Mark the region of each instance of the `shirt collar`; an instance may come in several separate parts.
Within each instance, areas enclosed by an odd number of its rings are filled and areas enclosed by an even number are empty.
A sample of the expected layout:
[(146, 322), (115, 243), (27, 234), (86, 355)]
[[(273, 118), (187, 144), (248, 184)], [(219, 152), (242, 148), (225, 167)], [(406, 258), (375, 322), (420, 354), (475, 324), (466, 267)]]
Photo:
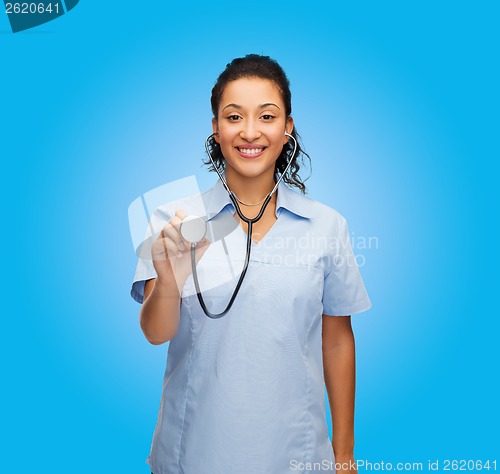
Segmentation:
[(282, 180), (278, 187), (277, 203), (276, 208), (276, 214), (278, 217), (278, 211), (282, 208), (300, 217), (307, 218), (313, 217), (313, 209), (311, 200), (302, 194), (291, 189)]
[(214, 186), (206, 192), (207, 200), (206, 208), (207, 216), (210, 219), (221, 212), (225, 207), (229, 206), (234, 207), (225, 188), (220, 179), (218, 179)]
[[(280, 209), (284, 209), (300, 217), (307, 218), (312, 217), (313, 213), (312, 201), (306, 197), (292, 190), (282, 180), (277, 188), (277, 195), (276, 216), (279, 217)], [(221, 212), (225, 207), (230, 206), (233, 212), (235, 212), (234, 206), (220, 178), (213, 187), (208, 192), (208, 196), (206, 209), (209, 220)]]

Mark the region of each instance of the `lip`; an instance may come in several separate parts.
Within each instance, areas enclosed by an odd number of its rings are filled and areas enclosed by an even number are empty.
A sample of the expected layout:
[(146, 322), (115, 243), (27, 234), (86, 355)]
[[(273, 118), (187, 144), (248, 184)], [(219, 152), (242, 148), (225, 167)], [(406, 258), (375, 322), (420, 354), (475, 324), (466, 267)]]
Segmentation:
[[(235, 147), (240, 156), (241, 156), (248, 159), (252, 159), (257, 158), (262, 155), (266, 148), (265, 146), (253, 145), (243, 145), (241, 146)], [(262, 149), (262, 151), (258, 153), (244, 153), (241, 149), (248, 150)]]

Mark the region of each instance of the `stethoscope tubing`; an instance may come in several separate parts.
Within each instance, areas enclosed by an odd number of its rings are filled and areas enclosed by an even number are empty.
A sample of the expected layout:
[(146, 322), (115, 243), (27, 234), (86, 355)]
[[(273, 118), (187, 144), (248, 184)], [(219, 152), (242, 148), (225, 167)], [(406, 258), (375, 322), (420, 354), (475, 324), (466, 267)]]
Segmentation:
[(274, 187), (263, 202), (261, 209), (257, 216), (251, 219), (246, 217), (241, 210), (238, 202), (234, 193), (230, 190), (224, 177), (214, 162), (211, 151), (208, 145), (209, 141), (215, 134), (209, 135), (205, 141), (205, 149), (215, 170), (229, 195), (229, 197), (234, 205), (238, 215), (243, 221), (247, 223), (247, 235), (246, 256), (242, 272), (231, 297), (225, 309), (219, 313), (212, 313), (207, 307), (202, 296), (196, 268), (196, 243), (191, 243), (191, 261), (193, 277), (199, 303), (206, 315), (212, 319), (218, 319), (224, 316), (228, 313), (232, 306), (240, 289), (248, 268), (251, 253), (252, 233), (253, 225), (261, 219), (275, 191), (294, 160), (297, 149), (297, 140), (292, 135), (285, 132), (285, 135), (294, 140), (294, 147), (292, 155), (284, 171), (277, 181)]

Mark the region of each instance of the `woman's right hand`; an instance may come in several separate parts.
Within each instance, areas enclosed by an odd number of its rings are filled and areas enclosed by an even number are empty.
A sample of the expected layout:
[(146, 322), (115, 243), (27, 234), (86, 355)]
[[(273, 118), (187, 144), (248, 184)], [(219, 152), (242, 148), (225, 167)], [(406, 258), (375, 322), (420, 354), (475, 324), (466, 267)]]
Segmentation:
[[(175, 215), (170, 219), (152, 245), (152, 254), (153, 264), (160, 281), (171, 282), (175, 280), (180, 293), (186, 280), (192, 272), (191, 259), (191, 243), (183, 239), (180, 232), (180, 225), (187, 215), (183, 210), (177, 210)], [(210, 242), (206, 238), (196, 244), (195, 256), (197, 264), (207, 249)]]

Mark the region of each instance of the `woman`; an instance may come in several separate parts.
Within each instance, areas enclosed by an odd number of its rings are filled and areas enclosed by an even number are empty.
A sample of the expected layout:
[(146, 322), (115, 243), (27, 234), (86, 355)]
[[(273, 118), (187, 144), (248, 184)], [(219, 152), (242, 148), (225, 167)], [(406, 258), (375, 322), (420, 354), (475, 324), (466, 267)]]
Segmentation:
[[(301, 167), (293, 154), (293, 138), (297, 137), (291, 112), (291, 97), (288, 79), (278, 63), (266, 56), (248, 55), (229, 63), (212, 90), (213, 132), (211, 147), (215, 164), (224, 170), (228, 187), (237, 197), (242, 213), (249, 219), (260, 213), (262, 203), (286, 168), (289, 159), (294, 159), (258, 222), (253, 226), (250, 264), (241, 288), (228, 314), (220, 319), (206, 318), (193, 290), (189, 244), (182, 239), (178, 226), (187, 215), (181, 208), (176, 211), (154, 243), (152, 262), (140, 259), (131, 295), (142, 304), (139, 323), (146, 337), (153, 345), (170, 341), (160, 410), (148, 461), (154, 474), (240, 473), (251, 474), (327, 471), (354, 472), (354, 434), (355, 348), (349, 315), (367, 310), (371, 305), (354, 258), (345, 219), (334, 210), (290, 189), (295, 186), (304, 193), (305, 187), (298, 173)], [(203, 197), (208, 215), (215, 217), (229, 213), (241, 224), (228, 236), (228, 247), (245, 247), (247, 224), (242, 221), (219, 180)], [(238, 277), (203, 293), (207, 307), (213, 312), (222, 311), (230, 298)], [(205, 238), (196, 248), (197, 269), (203, 278), (220, 272), (204, 252), (210, 252), (211, 242)], [(328, 437), (323, 392), (325, 382), (332, 412), (333, 442)]]

